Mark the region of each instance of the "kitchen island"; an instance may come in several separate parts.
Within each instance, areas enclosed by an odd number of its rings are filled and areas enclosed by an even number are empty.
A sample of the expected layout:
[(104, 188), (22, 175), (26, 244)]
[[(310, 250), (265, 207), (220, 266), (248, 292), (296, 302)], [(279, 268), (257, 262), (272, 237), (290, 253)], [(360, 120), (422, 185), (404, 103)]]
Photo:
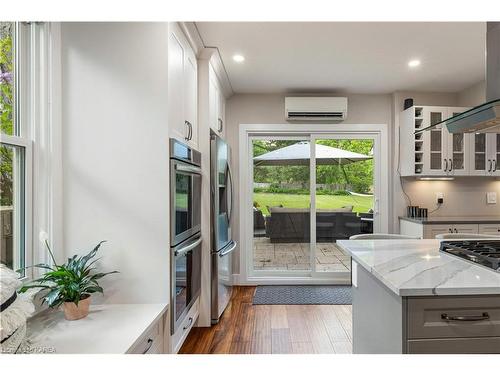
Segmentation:
[(353, 353), (500, 353), (500, 273), (479, 265), (439, 252), (439, 240), (367, 240), (347, 241), (337, 241), (338, 246), (351, 255), (353, 263), (352, 271), (353, 317)]

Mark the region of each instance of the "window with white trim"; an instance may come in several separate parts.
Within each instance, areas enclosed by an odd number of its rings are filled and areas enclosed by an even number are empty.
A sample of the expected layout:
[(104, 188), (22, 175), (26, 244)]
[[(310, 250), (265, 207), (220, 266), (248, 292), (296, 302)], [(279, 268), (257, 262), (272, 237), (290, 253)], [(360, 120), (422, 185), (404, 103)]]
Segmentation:
[[(29, 66), (28, 52), (29, 34), (29, 25), (12, 22), (0, 22), (0, 126), (1, 130), (0, 139), (0, 200), (1, 206), (0, 229), (1, 233), (0, 254), (0, 262), (15, 270), (21, 269), (30, 264), (31, 254), (31, 242), (29, 237), (31, 221), (31, 209), (30, 205), (31, 193), (31, 131), (25, 118), (28, 106), (27, 84), (28, 80), (27, 73)], [(20, 277), (27, 277), (27, 273), (23, 270)]]

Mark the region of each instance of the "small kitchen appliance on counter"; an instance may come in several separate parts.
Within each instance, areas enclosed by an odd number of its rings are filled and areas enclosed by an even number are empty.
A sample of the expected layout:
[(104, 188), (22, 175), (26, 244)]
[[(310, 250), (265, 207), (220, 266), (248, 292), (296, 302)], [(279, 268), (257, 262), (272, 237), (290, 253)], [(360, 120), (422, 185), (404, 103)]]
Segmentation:
[(496, 271), (500, 273), (500, 240), (462, 240), (460, 241), (443, 241), (440, 245), (440, 251), (466, 260), (486, 267)]

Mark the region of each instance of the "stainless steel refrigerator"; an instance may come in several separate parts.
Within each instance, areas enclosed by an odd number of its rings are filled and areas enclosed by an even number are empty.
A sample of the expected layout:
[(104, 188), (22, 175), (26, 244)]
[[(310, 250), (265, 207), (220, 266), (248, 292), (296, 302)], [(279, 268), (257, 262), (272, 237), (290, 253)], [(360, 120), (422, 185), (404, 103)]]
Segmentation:
[(211, 252), (211, 318), (212, 324), (216, 324), (224, 311), (230, 299), (232, 291), (232, 284), (231, 280), (232, 270), (232, 253), (238, 244), (231, 239), (231, 223), (233, 208), (233, 182), (229, 163), (230, 149), (226, 142), (213, 132), (211, 132)]

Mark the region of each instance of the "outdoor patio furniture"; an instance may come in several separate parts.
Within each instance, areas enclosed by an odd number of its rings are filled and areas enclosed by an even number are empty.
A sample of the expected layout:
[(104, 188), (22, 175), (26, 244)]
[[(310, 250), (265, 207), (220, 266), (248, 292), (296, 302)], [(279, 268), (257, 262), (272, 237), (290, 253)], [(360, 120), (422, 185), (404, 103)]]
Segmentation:
[[(266, 235), (272, 243), (286, 243), (284, 242), (306, 243), (310, 241), (310, 209), (306, 208), (292, 208), (270, 207), (270, 215), (266, 217)], [(316, 217), (316, 240), (319, 242), (331, 242), (338, 239), (346, 239), (355, 234), (360, 233), (361, 221), (355, 212), (352, 212), (352, 207), (344, 208), (325, 210), (317, 210)]]

